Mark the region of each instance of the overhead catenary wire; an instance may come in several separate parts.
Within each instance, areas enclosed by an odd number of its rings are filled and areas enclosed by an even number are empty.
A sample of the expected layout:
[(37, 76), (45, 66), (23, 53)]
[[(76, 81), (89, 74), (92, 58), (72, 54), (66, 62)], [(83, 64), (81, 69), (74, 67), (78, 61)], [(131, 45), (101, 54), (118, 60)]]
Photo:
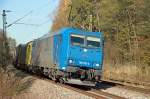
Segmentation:
[(7, 26), (7, 28), (11, 26), (21, 20), (24, 19), (24, 18), (34, 12), (33, 11), (33, 10), (29, 12), (22, 17), (16, 20)]
[(34, 24), (24, 23), (14, 23), (16, 24), (20, 24), (33, 26), (38, 27), (39, 25), (38, 24)]
[(47, 20), (39, 24), (39, 26), (41, 26), (49, 22), (50, 20), (51, 19), (47, 19)]
[[(31, 9), (32, 10), (20, 18), (11, 23), (12, 24), (7, 25), (7, 28), (13, 25), (20, 25), (18, 24), (23, 25), (36, 27), (34, 29), (34, 34), (40, 31), (38, 30), (41, 29), (43, 25), (44, 25), (50, 22), (51, 20), (51, 18), (47, 16), (47, 18), (42, 18), (44, 19), (40, 20), (42, 22), (35, 21), (37, 22), (39, 23), (37, 23), (30, 21), (25, 22), (25, 19), (24, 22), (22, 20), (27, 17), (30, 19), (32, 17), (28, 17), (35, 14), (34, 13), (36, 14), (37, 12), (39, 16), (42, 11), (43, 14), (43, 10), (47, 9), (47, 8), (50, 3), (48, 2), (39, 7)], [(23, 22), (20, 22), (21, 21)]]
[[(23, 19), (29, 15), (30, 15), (37, 10), (38, 12), (40, 10), (49, 4), (50, 1), (47, 2), (49, 3), (46, 3), (40, 7), (36, 8), (37, 9), (32, 10), (26, 14), (22, 17), (16, 20), (10, 24), (6, 26), (7, 28), (15, 24), (20, 24), (34, 26), (39, 26), (43, 25), (43, 23), (39, 24), (35, 24), (25, 23), (16, 23)], [(45, 23), (45, 22), (44, 21), (44, 23)], [(47, 23), (47, 22), (46, 21), (46, 23)]]

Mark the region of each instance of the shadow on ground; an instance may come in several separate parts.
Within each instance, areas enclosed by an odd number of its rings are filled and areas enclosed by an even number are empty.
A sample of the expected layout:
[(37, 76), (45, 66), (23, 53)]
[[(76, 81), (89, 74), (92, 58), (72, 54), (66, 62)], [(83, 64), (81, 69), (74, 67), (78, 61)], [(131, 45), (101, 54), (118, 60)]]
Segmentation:
[(78, 88), (85, 91), (90, 91), (91, 89), (104, 90), (105, 90), (112, 87), (117, 86), (113, 83), (111, 83), (100, 81), (102, 82), (95, 83), (97, 84), (93, 87), (89, 86), (78, 85), (72, 84), (66, 84), (73, 87)]
[(112, 87), (117, 86), (113, 83), (109, 83), (101, 81), (102, 82), (98, 82), (94, 88), (95, 89), (100, 89), (101, 91), (101, 89), (105, 90)]

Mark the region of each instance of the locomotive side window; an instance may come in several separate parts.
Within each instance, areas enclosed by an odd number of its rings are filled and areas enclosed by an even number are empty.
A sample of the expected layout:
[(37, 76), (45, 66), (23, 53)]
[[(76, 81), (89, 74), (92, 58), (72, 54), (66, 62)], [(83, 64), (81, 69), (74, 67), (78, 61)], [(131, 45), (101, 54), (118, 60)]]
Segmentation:
[(87, 37), (87, 46), (90, 47), (100, 47), (100, 38), (94, 37)]
[(85, 36), (73, 34), (71, 34), (71, 44), (74, 45), (83, 46), (84, 44), (84, 42)]

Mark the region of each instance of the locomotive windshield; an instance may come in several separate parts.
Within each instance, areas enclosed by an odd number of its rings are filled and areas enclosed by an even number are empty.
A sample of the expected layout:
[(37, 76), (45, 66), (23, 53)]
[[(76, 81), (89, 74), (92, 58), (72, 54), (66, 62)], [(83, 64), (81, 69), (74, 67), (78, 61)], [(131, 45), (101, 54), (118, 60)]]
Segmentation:
[(84, 44), (84, 42), (85, 36), (73, 34), (71, 36), (71, 43), (72, 45), (76, 45), (83, 46)]
[(87, 46), (90, 47), (100, 47), (100, 38), (94, 37), (87, 37)]
[[(96, 37), (88, 36), (86, 37), (82, 35), (72, 34), (71, 35), (71, 44), (73, 45), (82, 46), (94, 48), (100, 47), (100, 38)], [(85, 43), (85, 37), (86, 39), (86, 46)]]

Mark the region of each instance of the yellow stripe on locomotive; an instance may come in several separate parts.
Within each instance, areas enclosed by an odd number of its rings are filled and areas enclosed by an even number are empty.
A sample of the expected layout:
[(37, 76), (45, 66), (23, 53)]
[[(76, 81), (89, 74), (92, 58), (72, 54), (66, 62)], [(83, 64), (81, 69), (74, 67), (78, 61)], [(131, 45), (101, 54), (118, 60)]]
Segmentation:
[(30, 65), (31, 64), (31, 60), (32, 48), (32, 42), (30, 42), (27, 44), (26, 55), (26, 65)]

